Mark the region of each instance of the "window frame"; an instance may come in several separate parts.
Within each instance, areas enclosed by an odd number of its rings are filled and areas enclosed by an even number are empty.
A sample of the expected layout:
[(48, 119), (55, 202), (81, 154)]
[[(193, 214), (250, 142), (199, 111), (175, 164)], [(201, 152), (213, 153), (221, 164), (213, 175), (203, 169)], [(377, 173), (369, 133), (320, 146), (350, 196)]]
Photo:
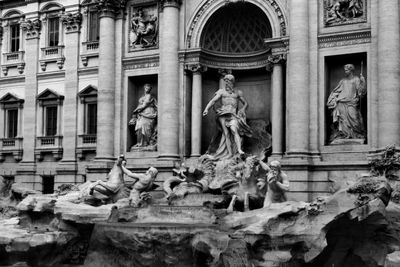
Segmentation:
[[(61, 41), (60, 36), (61, 38), (61, 31), (60, 26), (61, 28), (60, 18), (58, 15), (54, 14), (50, 14), (47, 19), (47, 39), (46, 46), (49, 47), (56, 47), (60, 46)], [(58, 21), (57, 22), (52, 32), (51, 26), (52, 27), (54, 21)], [(52, 40), (53, 38), (54, 36), (54, 40)]]
[[(14, 20), (10, 22), (9, 27), (9, 35), (10, 45), (8, 51), (12, 53), (21, 51), (21, 34), (20, 23)], [(16, 36), (13, 36), (13, 29), (17, 29), (17, 33)], [(13, 41), (16, 41), (16, 45), (15, 45), (14, 44)]]

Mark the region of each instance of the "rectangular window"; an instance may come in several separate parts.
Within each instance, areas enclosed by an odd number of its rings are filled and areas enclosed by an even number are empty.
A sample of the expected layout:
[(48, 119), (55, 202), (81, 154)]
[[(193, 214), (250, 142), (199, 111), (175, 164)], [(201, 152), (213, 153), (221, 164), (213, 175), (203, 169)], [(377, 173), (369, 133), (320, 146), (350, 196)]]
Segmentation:
[(97, 132), (97, 103), (93, 103), (91, 104), (87, 104), (87, 129), (86, 133), (89, 134), (96, 134)]
[(55, 136), (57, 133), (57, 106), (47, 106), (45, 112), (45, 135), (48, 136)]
[(50, 194), (54, 193), (54, 176), (46, 175), (44, 176), (42, 176), (42, 193), (45, 194)]
[(11, 39), (10, 42), (11, 46), (10, 48), (10, 52), (18, 52), (20, 47), (20, 25), (18, 24), (11, 24), (10, 27), (10, 35)]
[(57, 17), (52, 17), (54, 18), (49, 18), (48, 23), (48, 41), (49, 39), (48, 45), (51, 47), (58, 46), (59, 42), (59, 18)]
[(90, 11), (89, 14), (89, 26), (88, 33), (89, 33), (88, 37), (88, 41), (99, 41), (99, 16), (97, 10), (95, 11)]
[(18, 126), (18, 109), (9, 109), (6, 111), (7, 121), (7, 138), (14, 138), (17, 136)]

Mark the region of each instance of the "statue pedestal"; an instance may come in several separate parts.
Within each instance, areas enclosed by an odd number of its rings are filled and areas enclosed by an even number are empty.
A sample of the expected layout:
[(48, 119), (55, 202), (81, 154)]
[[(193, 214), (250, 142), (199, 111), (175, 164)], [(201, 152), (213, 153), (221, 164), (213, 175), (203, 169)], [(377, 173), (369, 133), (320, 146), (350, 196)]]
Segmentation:
[(335, 139), (329, 144), (332, 145), (361, 145), (365, 144), (365, 139)]

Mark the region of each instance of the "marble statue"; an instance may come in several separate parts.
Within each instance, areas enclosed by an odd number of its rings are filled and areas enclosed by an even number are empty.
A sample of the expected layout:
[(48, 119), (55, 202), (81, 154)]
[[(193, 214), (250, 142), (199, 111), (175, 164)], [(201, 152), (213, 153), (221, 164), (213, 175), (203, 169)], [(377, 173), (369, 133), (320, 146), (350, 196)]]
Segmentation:
[[(242, 146), (242, 135), (251, 136), (252, 132), (250, 127), (246, 124), (246, 111), (248, 104), (244, 98), (242, 91), (234, 89), (235, 78), (230, 73), (224, 76), (225, 88), (219, 89), (204, 109), (203, 116), (207, 115), (210, 108), (214, 106), (219, 101), (221, 102), (221, 106), (216, 109), (218, 128), (218, 134), (211, 142), (210, 147), (208, 152), (217, 160), (230, 158), (238, 154), (243, 155), (244, 153)], [(244, 105), (239, 110), (239, 101)]]
[(257, 184), (260, 190), (266, 190), (266, 193), (264, 202), (263, 207), (269, 207), (273, 203), (278, 203), (287, 201), (286, 197), (285, 192), (289, 190), (289, 183), (288, 176), (281, 169), (281, 165), (279, 161), (272, 161), (269, 166), (261, 160), (258, 161), (260, 165), (267, 173), (265, 177), (259, 179)]
[(363, 15), (363, 7), (364, 5), (363, 0), (324, 0), (328, 2), (327, 7), (327, 13), (326, 24), (338, 23), (351, 20), (355, 18), (359, 17)]
[(132, 43), (133, 47), (139, 46), (143, 47), (147, 47), (152, 46), (156, 44), (157, 27), (156, 23), (157, 21), (157, 17), (150, 15), (146, 17), (143, 9), (139, 9), (133, 16), (131, 20), (131, 25), (134, 36)]
[(133, 148), (142, 148), (151, 146), (155, 149), (156, 143), (155, 130), (156, 126), (157, 110), (157, 101), (151, 94), (152, 88), (150, 84), (144, 84), (144, 94), (139, 100), (139, 104), (133, 112), (132, 119), (128, 122), (131, 126), (135, 125), (135, 130), (137, 138), (137, 143)]
[(135, 207), (139, 207), (143, 201), (148, 199), (151, 196), (147, 193), (152, 190), (154, 182), (158, 174), (158, 170), (154, 167), (150, 167), (144, 174), (140, 173), (134, 173), (130, 171), (126, 168), (126, 161), (122, 161), (121, 168), (124, 174), (133, 179), (133, 183), (132, 188), (130, 192), (129, 199), (129, 205)]
[(94, 190), (105, 196), (109, 198), (115, 203), (120, 197), (117, 196), (122, 192), (122, 190), (125, 186), (124, 176), (121, 168), (122, 164), (125, 160), (124, 156), (120, 156), (115, 163), (113, 167), (107, 176), (107, 181), (98, 180), (90, 185), (89, 190), (89, 194), (93, 196)]
[(331, 144), (335, 144), (342, 142), (339, 140), (348, 139), (361, 139), (363, 144), (366, 136), (362, 115), (360, 109), (360, 99), (367, 94), (365, 79), (361, 73), (359, 77), (354, 74), (355, 67), (351, 63), (344, 66), (345, 77), (341, 79), (338, 85), (333, 89), (328, 98), (327, 107), (332, 110), (333, 126), (333, 132), (331, 136)]

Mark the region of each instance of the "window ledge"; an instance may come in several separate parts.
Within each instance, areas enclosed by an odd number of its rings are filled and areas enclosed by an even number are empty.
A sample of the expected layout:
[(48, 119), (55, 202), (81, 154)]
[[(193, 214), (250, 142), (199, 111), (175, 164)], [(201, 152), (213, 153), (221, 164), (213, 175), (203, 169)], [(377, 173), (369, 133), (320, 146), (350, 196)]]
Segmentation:
[(54, 158), (57, 160), (61, 159), (62, 157), (63, 152), (63, 148), (62, 144), (63, 136), (41, 136), (36, 138), (36, 142), (35, 155), (36, 159), (40, 161), (43, 160), (43, 155), (47, 153), (53, 154)]
[(12, 154), (13, 156), (16, 161), (20, 161), (22, 159), (23, 151), (23, 138), (21, 137), (16, 137), (14, 138), (1, 138), (0, 141), (0, 161), (4, 161), (6, 153), (7, 154)]
[(25, 65), (24, 57), (25, 51), (16, 51), (18, 52), (13, 52), (3, 53), (3, 58), (2, 71), (5, 76), (9, 75), (8, 74), (8, 69), (12, 67), (17, 67), (19, 74), (23, 74)]
[(42, 71), (46, 71), (47, 64), (50, 62), (56, 62), (57, 65), (59, 69), (62, 69), (64, 64), (65, 58), (63, 54), (64, 50), (64, 46), (55, 46), (53, 47), (47, 47), (41, 48), (42, 53), (40, 61), (40, 63)]

